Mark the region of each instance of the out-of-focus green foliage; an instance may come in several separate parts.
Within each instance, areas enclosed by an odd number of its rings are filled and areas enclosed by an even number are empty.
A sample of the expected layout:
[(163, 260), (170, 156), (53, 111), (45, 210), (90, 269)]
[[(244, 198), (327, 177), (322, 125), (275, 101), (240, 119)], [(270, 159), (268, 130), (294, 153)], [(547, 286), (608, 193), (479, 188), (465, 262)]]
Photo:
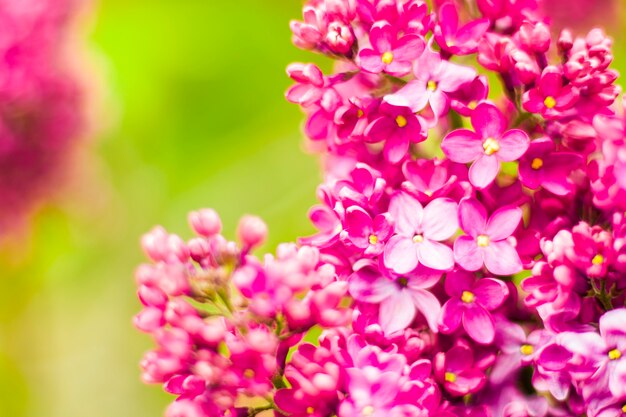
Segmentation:
[(265, 249), (313, 231), (306, 220), (307, 209), (315, 202), (315, 188), (320, 179), (315, 158), (303, 152), (300, 126), (302, 119), (297, 107), (284, 102), (283, 93), (290, 83), (284, 71), (288, 62), (315, 59), (290, 45), (289, 19), (300, 17), (300, 2), (283, 0), (241, 0), (236, 2), (207, 0), (101, 0), (91, 41), (102, 57), (113, 103), (102, 118), (115, 120), (112, 128), (94, 144), (98, 166), (86, 180), (93, 183), (65, 209), (47, 209), (38, 216), (33, 230), (32, 255), (14, 267), (3, 266), (0, 284), (0, 417), (115, 417), (160, 416), (171, 397), (140, 383), (138, 363), (144, 350), (151, 348), (151, 340), (131, 328), (131, 316), (138, 311), (132, 271), (144, 259), (137, 240), (156, 223), (190, 238), (186, 212), (201, 207), (215, 207), (222, 215), (227, 235), (233, 236), (238, 217), (246, 213), (260, 214), (270, 226), (270, 240)]
[[(300, 17), (301, 2), (294, 0), (101, 0), (91, 42), (102, 56), (112, 101), (102, 119), (114, 119), (113, 127), (94, 144), (96, 165), (84, 179), (83, 193), (59, 209), (48, 208), (36, 218), (28, 257), (18, 262), (3, 261), (0, 271), (0, 417), (118, 417), (159, 416), (171, 398), (158, 388), (141, 385), (137, 363), (151, 342), (131, 327), (131, 316), (140, 309), (134, 293), (133, 268), (144, 259), (138, 244), (139, 236), (156, 223), (189, 238), (186, 215), (192, 209), (209, 206), (218, 209), (231, 236), (241, 213), (258, 213), (269, 223), (271, 234), (267, 249), (273, 249), (276, 244), (311, 232), (305, 212), (315, 202), (314, 191), (319, 179), (316, 158), (302, 153), (300, 127), (302, 118), (297, 108), (285, 102), (282, 94), (290, 83), (283, 70), (290, 61), (309, 61), (316, 58), (291, 46), (288, 20)], [(623, 43), (616, 42), (617, 68), (626, 69)]]

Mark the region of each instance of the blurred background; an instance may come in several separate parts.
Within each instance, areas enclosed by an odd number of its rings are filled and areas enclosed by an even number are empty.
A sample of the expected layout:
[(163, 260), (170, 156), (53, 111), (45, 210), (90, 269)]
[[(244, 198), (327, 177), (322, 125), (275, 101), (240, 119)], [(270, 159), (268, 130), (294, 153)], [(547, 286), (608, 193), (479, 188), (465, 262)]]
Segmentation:
[[(0, 258), (0, 417), (101, 417), (160, 416), (171, 398), (157, 386), (144, 386), (139, 380), (138, 364), (143, 352), (152, 346), (149, 338), (133, 329), (130, 318), (139, 310), (132, 271), (144, 259), (138, 243), (140, 235), (158, 223), (188, 239), (191, 235), (185, 219), (188, 211), (203, 207), (215, 207), (222, 215), (227, 235), (232, 236), (238, 218), (247, 212), (261, 215), (270, 226), (270, 240), (265, 248), (273, 250), (276, 244), (312, 232), (305, 213), (314, 202), (319, 177), (316, 158), (302, 152), (301, 116), (297, 107), (284, 102), (283, 93), (290, 83), (283, 70), (289, 62), (317, 60), (314, 56), (291, 47), (288, 21), (301, 16), (300, 0), (101, 0), (83, 24), (89, 28), (89, 42), (103, 81), (94, 80), (94, 88), (100, 88), (104, 104), (95, 111), (103, 132), (83, 149), (74, 177), (63, 198), (40, 211), (34, 219), (30, 237), (3, 249)], [(617, 68), (625, 72), (626, 52), (621, 21), (611, 33), (617, 37)]]

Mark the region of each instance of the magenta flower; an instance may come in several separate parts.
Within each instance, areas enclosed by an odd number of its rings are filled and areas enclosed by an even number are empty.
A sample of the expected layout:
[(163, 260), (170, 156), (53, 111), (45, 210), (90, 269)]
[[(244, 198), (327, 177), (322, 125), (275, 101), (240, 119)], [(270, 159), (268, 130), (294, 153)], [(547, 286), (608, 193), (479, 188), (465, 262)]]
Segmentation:
[(462, 396), (476, 392), (482, 388), (486, 382), (486, 377), (483, 371), (476, 367), (474, 360), (474, 353), (470, 348), (462, 345), (458, 345), (445, 352), (441, 352), (437, 353), (434, 363), (435, 371), (435, 375), (438, 381), (442, 383), (445, 389), (454, 396)]
[(456, 111), (463, 116), (469, 117), (478, 105), (481, 102), (487, 99), (489, 91), (488, 81), (485, 76), (482, 75), (477, 77), (472, 81), (468, 83), (462, 84), (456, 92), (449, 94), (452, 109)]
[(501, 162), (509, 162), (517, 160), (525, 153), (528, 148), (530, 140), (527, 133), (518, 129), (506, 130), (506, 121), (503, 115), (495, 105), (487, 102), (483, 102), (477, 106), (471, 116), (471, 122), (476, 132), (466, 129), (458, 129), (447, 134), (443, 140), (441, 146), (446, 156), (455, 162), (462, 163), (474, 162), (469, 171), (470, 182), (477, 188), (484, 188), (491, 184), (498, 174)]
[(351, 368), (346, 370), (347, 376), (347, 390), (349, 394), (349, 398), (340, 405), (337, 413), (338, 417), (366, 416), (377, 417), (385, 417), (391, 415), (398, 415), (394, 408), (398, 407), (396, 403), (396, 399), (401, 389), (402, 376), (394, 372), (382, 372), (370, 366), (365, 369)]
[(507, 286), (502, 281), (491, 278), (485, 278), (475, 281), (474, 274), (464, 271), (455, 271), (447, 274), (445, 282), (445, 291), (451, 297), (443, 306), (438, 327), (442, 333), (450, 334), (457, 330), (461, 324), (469, 336), (479, 344), (489, 344), (493, 342), (495, 334), (494, 320), (490, 313), (502, 305), (509, 293)]
[(441, 276), (439, 272), (425, 268), (421, 268), (409, 275), (397, 275), (383, 267), (378, 269), (372, 262), (365, 261), (355, 267), (355, 272), (349, 277), (349, 293), (358, 301), (375, 304), (379, 304), (379, 322), (385, 334), (389, 335), (406, 328), (412, 323), (418, 311), (424, 316), (432, 332), (437, 332), (437, 321), (440, 309), (440, 304), (436, 297), (427, 290), (438, 282)]
[(459, 17), (456, 7), (453, 3), (447, 2), (440, 7), (439, 14), (439, 23), (434, 30), (434, 36), (435, 40), (440, 47), (447, 52), (454, 55), (466, 55), (476, 52), (478, 42), (488, 29), (490, 24), (489, 19), (485, 18), (474, 20), (459, 28)]
[(520, 159), (519, 168), (519, 177), (523, 184), (529, 188), (536, 189), (542, 186), (547, 190), (557, 195), (566, 195), (572, 193), (575, 189), (575, 184), (569, 177), (573, 171), (583, 166), (583, 159), (579, 154), (568, 152), (555, 152), (555, 145), (552, 139), (546, 137), (534, 140), (530, 143), (527, 153)]
[(522, 263), (516, 250), (506, 239), (512, 235), (522, 219), (522, 210), (517, 207), (503, 207), (497, 210), (488, 218), (484, 206), (474, 198), (466, 198), (460, 202), (458, 209), (460, 226), (467, 235), (458, 237), (454, 244), (454, 258), (459, 265), (469, 271), (476, 271), (484, 265), (489, 272), (499, 275), (509, 275), (514, 274), (522, 270)]
[(407, 180), (402, 185), (402, 189), (415, 196), (421, 202), (425, 202), (440, 197), (445, 197), (452, 193), (460, 188), (458, 182), (460, 179), (464, 179), (467, 175), (467, 170), (465, 166), (454, 163), (447, 159), (440, 160), (436, 159), (419, 159), (415, 161), (407, 161), (403, 167), (403, 172)]
[(414, 71), (415, 80), (411, 81), (395, 93), (384, 97), (384, 101), (392, 105), (409, 107), (414, 113), (423, 110), (429, 103), (436, 117), (444, 115), (448, 110), (450, 103), (449, 94), (457, 91), (460, 86), (473, 80), (476, 76), (475, 70), (469, 67), (458, 65), (442, 59), (439, 53), (433, 51), (427, 47), (414, 64)]
[(574, 362), (578, 372), (588, 373), (594, 383), (601, 387), (607, 387), (615, 397), (626, 397), (626, 330), (623, 325), (626, 321), (626, 309), (620, 308), (604, 313), (599, 320), (599, 333), (580, 333), (568, 332), (560, 334), (558, 340), (562, 346), (575, 355)]
[(386, 184), (380, 173), (363, 163), (357, 163), (354, 168), (349, 172), (349, 178), (343, 179), (337, 182), (334, 187), (334, 192), (345, 206), (357, 205), (364, 208), (373, 209), (383, 195)]
[(570, 85), (564, 85), (564, 77), (562, 73), (558, 68), (550, 66), (544, 69), (537, 83), (536, 87), (524, 93), (523, 100), (523, 105), (524, 109), (532, 113), (539, 113), (546, 118), (555, 118), (559, 116), (562, 111), (572, 108), (578, 98), (578, 90)]
[(291, 102), (307, 107), (318, 102), (322, 97), (324, 93), (325, 80), (322, 72), (316, 65), (312, 64), (293, 63), (287, 67), (287, 75), (298, 83), (294, 85), (286, 92), (286, 99)]
[(363, 48), (358, 55), (360, 67), (367, 72), (376, 73), (385, 72), (391, 75), (400, 77), (408, 74), (411, 70), (413, 60), (420, 56), (424, 49), (425, 45), (423, 41), (418, 35), (412, 34), (407, 34), (397, 39), (397, 30), (387, 22), (376, 22), (371, 29), (369, 35), (372, 48)]
[(385, 159), (391, 163), (396, 163), (400, 161), (407, 155), (411, 141), (415, 143), (425, 140), (420, 123), (416, 115), (408, 107), (399, 107), (387, 105), (380, 105), (380, 116), (374, 119), (364, 132), (368, 140), (375, 143), (385, 141), (383, 152)]
[(362, 250), (365, 255), (370, 256), (375, 256), (381, 254), (384, 248), (384, 244), (393, 232), (392, 219), (388, 213), (379, 214), (373, 218), (364, 210), (357, 206), (351, 206), (346, 210), (344, 235), (347, 240), (358, 249)]
[(452, 237), (458, 228), (457, 217), (457, 205), (453, 200), (446, 198), (438, 198), (429, 203), (425, 208), (413, 197), (405, 193), (400, 192), (392, 197), (389, 208), (389, 212), (396, 222), (395, 227), (396, 235), (389, 240), (384, 252), (384, 265), (399, 274), (404, 274), (412, 271), (420, 264), (436, 270), (450, 270), (454, 265), (454, 257), (451, 248), (442, 242)]
[(520, 325), (513, 323), (502, 317), (496, 317), (495, 321), (497, 332), (496, 331), (495, 343), (501, 352), (492, 368), (489, 378), (490, 382), (500, 384), (510, 379), (513, 374), (523, 366), (531, 364), (541, 349), (554, 337), (550, 333), (543, 329), (533, 331), (527, 336), (524, 330)]

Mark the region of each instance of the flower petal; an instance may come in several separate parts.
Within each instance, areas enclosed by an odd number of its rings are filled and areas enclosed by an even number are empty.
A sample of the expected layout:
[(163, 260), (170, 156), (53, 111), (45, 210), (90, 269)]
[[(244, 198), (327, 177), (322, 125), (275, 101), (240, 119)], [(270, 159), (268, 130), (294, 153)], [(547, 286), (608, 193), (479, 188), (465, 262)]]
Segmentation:
[(397, 233), (403, 236), (412, 238), (416, 233), (421, 232), (423, 216), (423, 208), (419, 201), (406, 193), (402, 192), (393, 194), (389, 206), (389, 212), (394, 220), (396, 233)]
[(353, 273), (349, 278), (348, 290), (351, 296), (358, 301), (377, 304), (389, 298), (399, 291), (396, 283), (385, 277), (373, 267), (365, 267)]
[(461, 323), (461, 318), (463, 314), (464, 310), (464, 306), (462, 302), (457, 298), (450, 298), (444, 305), (441, 312), (439, 323), (439, 329), (442, 333), (446, 334), (450, 334), (457, 330)]
[(507, 124), (503, 114), (494, 104), (487, 102), (481, 102), (474, 110), (471, 115), (471, 123), (478, 135), (483, 139), (491, 138), (496, 139), (500, 138), (505, 129)]
[(441, 307), (437, 298), (433, 294), (426, 290), (409, 290), (418, 311), (420, 311), (425, 318), (431, 330), (436, 333), (438, 330), (437, 323), (439, 318)]
[(429, 239), (438, 241), (442, 241), (447, 239), (454, 235), (458, 229), (458, 205), (454, 200), (447, 198), (437, 198), (429, 203), (424, 209), (423, 216), (422, 227), (424, 236)]
[(520, 258), (515, 248), (511, 244), (506, 241), (492, 241), (484, 249), (484, 260), (486, 268), (493, 274), (502, 275), (511, 275), (520, 272), (523, 268)]
[(476, 237), (484, 233), (486, 229), (487, 215), (486, 209), (484, 207), (476, 198), (464, 198), (458, 205), (459, 222), (461, 229), (471, 236)]
[(466, 309), (462, 320), (464, 328), (469, 336), (478, 343), (483, 344), (489, 344), (493, 342), (495, 335), (495, 327), (493, 319), (490, 313), (477, 303), (470, 303)]
[(468, 271), (476, 271), (482, 267), (483, 263), (483, 254), (476, 242), (475, 239), (469, 236), (461, 236), (455, 241), (454, 248), (454, 257), (457, 263), (463, 268)]
[(367, 48), (360, 51), (358, 55), (358, 59), (359, 65), (363, 70), (372, 73), (379, 73), (384, 70), (385, 65), (382, 59), (380, 54), (375, 51)]
[(418, 257), (415, 245), (411, 238), (396, 235), (390, 239), (384, 250), (384, 265), (388, 268), (399, 274), (405, 274), (414, 270), (418, 264)]
[(412, 298), (408, 291), (401, 291), (381, 303), (379, 313), (379, 320), (382, 328), (385, 334), (389, 335), (408, 327), (415, 318), (416, 311), (416, 307)]
[(491, 184), (495, 179), (500, 169), (500, 163), (495, 155), (489, 155), (483, 154), (471, 165), (469, 172), (469, 177), (471, 184), (480, 189), (484, 188)]
[(454, 265), (454, 255), (452, 249), (445, 244), (425, 239), (424, 241), (416, 245), (419, 262), (425, 266), (437, 270), (444, 271), (452, 269)]
[(501, 306), (505, 300), (509, 293), (507, 285), (500, 280), (492, 278), (483, 278), (478, 281), (472, 290), (476, 298), (476, 302), (484, 307), (487, 311), (492, 311)]
[(408, 83), (394, 94), (386, 95), (383, 100), (390, 105), (408, 107), (414, 112), (418, 112), (424, 108), (428, 102), (429, 95), (425, 93), (427, 92), (425, 83), (419, 80), (415, 80)]
[(486, 233), (490, 239), (496, 241), (505, 239), (512, 235), (518, 226), (522, 218), (522, 210), (518, 207), (508, 206), (510, 207), (503, 207), (495, 211), (490, 218), (486, 227)]
[(407, 155), (409, 148), (409, 139), (402, 129), (395, 129), (387, 138), (384, 148), (383, 153), (386, 160), (392, 164), (395, 164), (399, 162)]
[(499, 140), (500, 148), (497, 154), (500, 159), (508, 162), (517, 160), (524, 155), (529, 146), (530, 140), (526, 132), (519, 129), (512, 129), (505, 132)]
[(463, 163), (467, 163), (475, 160), (483, 154), (484, 152), (481, 139), (476, 133), (468, 129), (457, 129), (447, 134), (440, 145), (445, 155), (454, 162)]

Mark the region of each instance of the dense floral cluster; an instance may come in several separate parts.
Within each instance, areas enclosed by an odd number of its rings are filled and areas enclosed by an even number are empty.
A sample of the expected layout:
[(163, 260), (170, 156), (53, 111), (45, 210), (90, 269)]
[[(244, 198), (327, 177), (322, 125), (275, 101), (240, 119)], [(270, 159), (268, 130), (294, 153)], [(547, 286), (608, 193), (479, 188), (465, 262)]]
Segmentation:
[[(248, 252), (265, 238), (266, 227), (256, 218), (244, 218), (239, 228), (239, 246), (222, 238), (218, 216), (210, 209), (191, 214), (190, 221), (198, 236), (187, 243), (157, 227), (142, 242), (153, 263), (138, 269), (139, 295), (146, 308), (136, 318), (137, 327), (153, 335), (158, 346), (143, 361), (144, 381), (161, 383), (179, 397), (168, 410), (167, 417), (250, 416), (265, 412), (281, 416), (353, 417), (414, 416), (459, 417), (567, 416), (616, 417), (626, 413), (626, 125), (617, 108), (617, 73), (611, 69), (611, 42), (599, 28), (580, 38), (565, 30), (554, 36), (534, 0), (486, 0), (439, 4), (433, 11), (421, 0), (312, 0), (304, 7), (304, 20), (291, 23), (295, 45), (336, 58), (335, 72), (327, 76), (313, 64), (292, 64), (287, 72), (295, 82), (286, 99), (300, 105), (308, 117), (304, 128), (313, 146), (323, 154), (325, 181), (318, 189), (319, 203), (309, 215), (319, 232), (292, 245), (279, 246), (276, 257), (267, 256), (262, 263)], [(482, 75), (472, 65), (474, 57), (483, 68)]]
[(20, 222), (22, 216), (32, 208), (33, 202), (54, 188), (56, 174), (76, 139), (83, 120), (80, 109), (81, 99), (77, 81), (68, 69), (65, 55), (67, 27), (77, 5), (74, 0), (0, 0), (0, 23), (4, 29), (0, 38), (0, 156), (0, 198), (3, 204), (0, 209), (0, 234)]

